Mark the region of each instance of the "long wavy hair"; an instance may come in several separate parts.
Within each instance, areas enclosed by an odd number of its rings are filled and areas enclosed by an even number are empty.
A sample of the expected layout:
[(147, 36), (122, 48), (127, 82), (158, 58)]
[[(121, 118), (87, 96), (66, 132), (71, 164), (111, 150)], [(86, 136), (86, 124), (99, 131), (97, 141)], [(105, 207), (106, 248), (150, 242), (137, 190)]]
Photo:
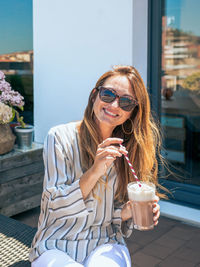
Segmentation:
[[(123, 138), (124, 142), (123, 144), (128, 151), (128, 156), (133, 165), (138, 178), (142, 181), (152, 182), (157, 186), (163, 188), (158, 183), (157, 174), (158, 176), (158, 162), (157, 157), (160, 156), (160, 152), (161, 140), (159, 130), (151, 114), (149, 96), (143, 81), (138, 71), (133, 66), (116, 65), (118, 66), (113, 66), (113, 69), (103, 74), (98, 80), (94, 88), (91, 92), (89, 97), (88, 104), (85, 110), (84, 117), (80, 125), (79, 130), (80, 142), (81, 162), (83, 170), (85, 171), (91, 167), (94, 161), (98, 144), (102, 142), (102, 138), (99, 134), (99, 129), (97, 123), (96, 125), (93, 109), (93, 104), (97, 96), (98, 92), (95, 88), (103, 85), (108, 78), (115, 76), (125, 76), (129, 81), (138, 104), (133, 111), (130, 117), (132, 121), (133, 130), (131, 134), (124, 133), (122, 129), (122, 125), (118, 125), (113, 131), (112, 136), (115, 137)], [(122, 202), (127, 200), (127, 185), (129, 182), (136, 181), (125, 158), (121, 157), (116, 159), (114, 163), (118, 176), (118, 185), (115, 197), (118, 201)], [(123, 128), (128, 129), (130, 128), (130, 121), (129, 119), (123, 124)], [(103, 183), (103, 179), (100, 179), (98, 183)], [(157, 193), (161, 198), (165, 195)]]

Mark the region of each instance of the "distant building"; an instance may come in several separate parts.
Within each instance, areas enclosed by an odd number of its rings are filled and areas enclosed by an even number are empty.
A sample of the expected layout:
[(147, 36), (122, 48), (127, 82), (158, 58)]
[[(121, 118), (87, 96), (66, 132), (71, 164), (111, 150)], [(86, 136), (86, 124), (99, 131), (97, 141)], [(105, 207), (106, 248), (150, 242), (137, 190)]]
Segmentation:
[(4, 71), (6, 75), (7, 74), (24, 74), (24, 75), (33, 73), (33, 50), (29, 50), (31, 51), (26, 51), (14, 52), (6, 54), (1, 54), (0, 57), (0, 69)]

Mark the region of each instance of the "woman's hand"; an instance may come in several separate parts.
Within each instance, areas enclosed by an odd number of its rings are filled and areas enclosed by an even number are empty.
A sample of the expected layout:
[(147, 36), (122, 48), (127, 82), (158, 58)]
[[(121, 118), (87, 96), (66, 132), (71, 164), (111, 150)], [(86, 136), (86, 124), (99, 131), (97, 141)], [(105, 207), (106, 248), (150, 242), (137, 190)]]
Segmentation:
[(122, 221), (125, 221), (131, 218), (132, 218), (132, 212), (131, 203), (129, 200), (128, 203), (127, 201), (123, 207), (122, 212), (121, 210), (121, 215)]
[(154, 225), (156, 226), (158, 224), (158, 220), (160, 216), (160, 207), (158, 203), (159, 199), (159, 197), (157, 196), (155, 196), (153, 207), (153, 211), (154, 215), (153, 220), (154, 218)]
[(125, 155), (128, 153), (124, 146), (118, 146), (121, 145), (123, 141), (123, 139), (111, 137), (106, 139), (100, 144), (98, 146), (95, 159), (93, 164), (92, 169), (96, 174), (99, 178), (100, 177), (105, 174), (105, 173), (107, 170), (109, 168), (116, 158), (117, 157), (121, 157), (124, 153)]
[(89, 169), (81, 176), (80, 181), (80, 186), (84, 200), (87, 197), (96, 184), (99, 178), (103, 175), (104, 175), (107, 170), (116, 158), (128, 153), (125, 148), (126, 147), (122, 147), (118, 146), (124, 141), (122, 139), (118, 138), (107, 138), (100, 144), (98, 146), (95, 158), (94, 163), (90, 169)]

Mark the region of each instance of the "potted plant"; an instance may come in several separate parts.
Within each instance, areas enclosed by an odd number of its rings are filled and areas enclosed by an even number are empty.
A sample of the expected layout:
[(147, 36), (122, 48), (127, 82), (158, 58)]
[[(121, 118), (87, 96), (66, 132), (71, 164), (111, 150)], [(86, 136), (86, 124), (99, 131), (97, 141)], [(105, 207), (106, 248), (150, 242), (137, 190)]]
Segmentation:
[(24, 97), (20, 93), (13, 90), (10, 85), (5, 79), (4, 73), (0, 70), (0, 148), (0, 154), (4, 154), (8, 152), (13, 148), (15, 141), (15, 137), (12, 133), (10, 127), (10, 123), (16, 118), (17, 122), (17, 126), (14, 127), (14, 131), (17, 137), (17, 143), (19, 148), (23, 149), (30, 148), (32, 145), (34, 128), (30, 125), (26, 125), (23, 120), (23, 117), (19, 115), (19, 110), (23, 111), (24, 107)]

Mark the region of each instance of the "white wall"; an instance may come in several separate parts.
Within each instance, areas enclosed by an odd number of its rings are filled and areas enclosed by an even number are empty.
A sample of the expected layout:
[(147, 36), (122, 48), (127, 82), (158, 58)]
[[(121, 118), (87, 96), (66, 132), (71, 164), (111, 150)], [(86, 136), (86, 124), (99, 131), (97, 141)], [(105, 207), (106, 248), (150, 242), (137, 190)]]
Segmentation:
[(147, 50), (148, 38), (147, 40), (148, 34), (148, 0), (133, 0), (133, 65), (137, 68), (141, 75), (143, 79), (145, 84), (147, 84)]
[(132, 20), (133, 14), (132, 0), (101, 0), (97, 1), (91, 0), (75, 0), (71, 1), (61, 0), (33, 0), (33, 6), (34, 28), (34, 110), (35, 142), (43, 142), (45, 136), (50, 127), (62, 123), (82, 119), (84, 110), (88, 99), (89, 93), (94, 86), (99, 76), (116, 64), (132, 64), (133, 52), (133, 24)]

